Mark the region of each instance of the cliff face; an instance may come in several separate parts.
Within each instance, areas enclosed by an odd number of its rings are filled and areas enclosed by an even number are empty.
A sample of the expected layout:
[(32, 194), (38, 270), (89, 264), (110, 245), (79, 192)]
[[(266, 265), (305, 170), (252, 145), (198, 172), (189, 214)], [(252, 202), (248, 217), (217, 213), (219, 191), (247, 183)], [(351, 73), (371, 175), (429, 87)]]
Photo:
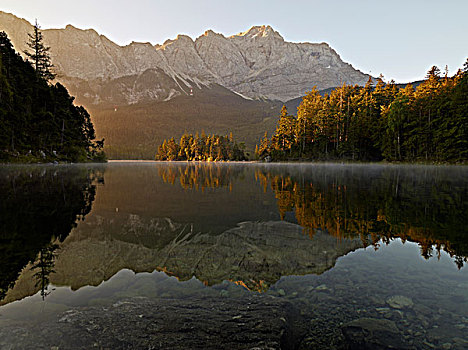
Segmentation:
[[(132, 43), (126, 46), (119, 46), (92, 29), (82, 30), (69, 25), (64, 29), (43, 30), (45, 44), (51, 47), (50, 53), (60, 79), (73, 93), (74, 89), (95, 104), (106, 101), (112, 103), (114, 97), (107, 95), (102, 91), (104, 85), (112, 85), (114, 89), (120, 90), (124, 101), (128, 104), (149, 100), (154, 101), (163, 101), (181, 94), (189, 94), (191, 89), (201, 89), (212, 84), (218, 84), (248, 98), (262, 98), (285, 101), (302, 95), (314, 86), (321, 89), (337, 86), (343, 83), (364, 84), (369, 77), (342, 61), (337, 53), (325, 43), (294, 43), (285, 41), (281, 35), (269, 26), (256, 26), (243, 33), (227, 37), (209, 30), (195, 40), (182, 34), (173, 40), (168, 40), (162, 45), (153, 46), (149, 43)], [(31, 23), (0, 11), (0, 29), (8, 34), (18, 51), (26, 50), (27, 33), (32, 31)], [(134, 82), (143, 75), (151, 87)]]
[[(246, 96), (258, 98), (259, 97), (284, 101), (303, 95), (315, 85), (319, 89), (338, 86), (345, 82), (355, 84), (362, 84), (366, 82), (368, 77), (342, 61), (337, 53), (325, 43), (318, 44), (306, 43), (293, 43), (285, 41), (281, 35), (269, 26), (256, 26), (243, 33), (226, 38), (221, 35), (209, 31), (199, 38), (195, 42), (201, 57), (211, 65), (222, 79), (219, 83)], [(227, 62), (235, 62), (231, 67)]]

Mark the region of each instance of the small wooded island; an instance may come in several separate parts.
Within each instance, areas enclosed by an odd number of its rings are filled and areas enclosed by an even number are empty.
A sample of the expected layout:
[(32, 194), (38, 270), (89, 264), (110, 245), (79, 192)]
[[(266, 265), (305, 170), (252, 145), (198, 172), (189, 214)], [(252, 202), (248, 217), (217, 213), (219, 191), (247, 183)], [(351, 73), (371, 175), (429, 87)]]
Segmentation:
[[(315, 88), (304, 96), (295, 116), (289, 114), (284, 105), (274, 133), (269, 139), (266, 131), (262, 140), (255, 150), (255, 159), (260, 160), (286, 161), (293, 160), (331, 160), (429, 162), (464, 163), (468, 161), (468, 58), (462, 70), (452, 77), (441, 73), (438, 67), (434, 66), (428, 72), (425, 80), (415, 87), (411, 84), (401, 88), (393, 82), (385, 83), (382, 76), (374, 80), (370, 78), (365, 86), (343, 84), (322, 97)], [(231, 137), (207, 136), (183, 135), (179, 146), (173, 138), (161, 145), (156, 156), (156, 160), (242, 160), (246, 158), (243, 150), (236, 146)], [(229, 145), (234, 151), (228, 151)]]
[(59, 83), (50, 83), (55, 77), (51, 70), (52, 67), (48, 53), (48, 48), (43, 45), (41, 32), (36, 22), (33, 34), (29, 34), (29, 51), (25, 53), (29, 60), (24, 60), (14, 49), (8, 37), (4, 32), (0, 32), (0, 162), (19, 162), (23, 163), (40, 162), (76, 162), (105, 161), (105, 155), (102, 151), (104, 140), (95, 141), (95, 131), (89, 115), (85, 108), (73, 104), (74, 97), (70, 96), (65, 87)]
[(238, 144), (233, 140), (232, 132), (229, 136), (207, 135), (202, 131), (201, 136), (197, 133), (196, 135), (184, 133), (181, 138), (179, 144), (172, 138), (164, 141), (159, 147), (156, 156), (156, 160), (167, 160), (171, 161), (175, 160), (190, 161), (226, 161), (230, 160), (235, 161), (243, 161), (247, 159), (245, 152), (245, 145), (242, 143)]

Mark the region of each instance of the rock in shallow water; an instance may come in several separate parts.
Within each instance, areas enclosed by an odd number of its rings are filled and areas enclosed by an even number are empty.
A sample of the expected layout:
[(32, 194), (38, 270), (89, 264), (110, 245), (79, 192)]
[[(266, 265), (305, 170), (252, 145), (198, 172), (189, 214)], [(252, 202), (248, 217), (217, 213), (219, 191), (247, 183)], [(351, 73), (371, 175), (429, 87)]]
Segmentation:
[(404, 296), (399, 295), (395, 295), (387, 299), (387, 304), (393, 308), (399, 309), (410, 308), (414, 305), (412, 299)]
[(302, 338), (290, 327), (298, 316), (293, 306), (283, 298), (265, 298), (253, 293), (245, 298), (222, 298), (202, 297), (178, 299), (129, 298), (115, 303), (110, 307), (75, 307), (64, 313), (58, 315), (54, 321), (48, 322), (46, 326), (42, 323), (24, 322), (12, 323), (0, 329), (0, 348), (17, 349), (48, 349), (55, 347), (66, 349), (88, 349), (92, 348), (113, 349), (148, 349), (152, 348), (165, 349), (248, 349), (255, 348), (264, 349), (295, 348), (297, 340)]
[(409, 345), (404, 340), (402, 335), (393, 321), (384, 319), (370, 318), (360, 318), (349, 322), (342, 326), (342, 331), (349, 349), (370, 349), (374, 350), (387, 349), (408, 349)]

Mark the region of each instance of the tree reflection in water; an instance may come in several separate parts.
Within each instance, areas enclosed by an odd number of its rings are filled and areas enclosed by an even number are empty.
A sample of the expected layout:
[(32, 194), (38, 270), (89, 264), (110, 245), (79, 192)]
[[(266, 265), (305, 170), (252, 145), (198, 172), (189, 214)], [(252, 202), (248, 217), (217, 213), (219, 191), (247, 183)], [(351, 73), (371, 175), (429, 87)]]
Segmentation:
[[(318, 165), (311, 166), (291, 165), (255, 166), (255, 178), (265, 191), (269, 188), (274, 191), (280, 216), (283, 221), (289, 211), (293, 213), (296, 220), (304, 229), (305, 233), (312, 237), (318, 228), (339, 239), (360, 237), (365, 247), (370, 243), (377, 249), (381, 243), (387, 244), (393, 239), (398, 238), (418, 243), (423, 257), (427, 259), (435, 255), (439, 257), (442, 250), (448, 253), (454, 260), (458, 268), (464, 267), (468, 256), (467, 230), (468, 224), (468, 186), (466, 177), (461, 169), (440, 167), (420, 166)], [(183, 165), (173, 165), (159, 168), (159, 174), (164, 182), (174, 184), (179, 183), (184, 189), (227, 188), (232, 191), (233, 179), (246, 175), (244, 167), (215, 164), (198, 163)]]
[(332, 172), (324, 168), (316, 168), (310, 173), (299, 173), (285, 175), (278, 171), (269, 171), (265, 168), (256, 171), (255, 176), (258, 182), (265, 188), (269, 185), (274, 192), (281, 218), (284, 219), (287, 212), (293, 212), (298, 222), (311, 237), (318, 228), (339, 239), (360, 237), (365, 246), (370, 241), (377, 250), (380, 242), (387, 244), (394, 238), (418, 243), (423, 257), (427, 260), (435, 254), (440, 257), (441, 250), (447, 251), (460, 269), (467, 262), (468, 250), (467, 235), (468, 219), (466, 215), (468, 209), (466, 180), (454, 170), (448, 178), (436, 172), (428, 174), (424, 168), (406, 170), (396, 167), (381, 168), (374, 172), (365, 174), (366, 168), (358, 169), (353, 173), (344, 170)]
[(232, 192), (232, 184), (234, 179), (238, 177), (243, 173), (243, 169), (239, 167), (232, 167), (208, 163), (190, 163), (185, 166), (173, 165), (158, 168), (159, 175), (164, 182), (174, 185), (177, 180), (184, 189), (199, 189), (203, 191), (206, 188), (228, 188)]
[(14, 284), (23, 268), (31, 263), (37, 283), (36, 287), (40, 287), (42, 298), (48, 294), (49, 275), (53, 272), (54, 261), (58, 244), (64, 240), (76, 225), (78, 220), (82, 220), (90, 212), (96, 191), (96, 184), (103, 181), (103, 168), (71, 166), (41, 166), (24, 168), (20, 166), (2, 168), (0, 175), (0, 210), (2, 214), (0, 218), (0, 300), (4, 298), (6, 293)]

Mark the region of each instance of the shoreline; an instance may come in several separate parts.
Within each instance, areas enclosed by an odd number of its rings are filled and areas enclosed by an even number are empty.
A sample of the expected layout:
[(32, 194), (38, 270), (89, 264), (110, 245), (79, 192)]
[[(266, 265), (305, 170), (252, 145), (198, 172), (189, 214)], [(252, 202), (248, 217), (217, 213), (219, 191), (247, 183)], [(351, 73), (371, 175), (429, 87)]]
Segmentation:
[(468, 163), (457, 163), (435, 162), (394, 162), (380, 161), (376, 162), (354, 161), (326, 160), (322, 160), (280, 161), (265, 162), (260, 160), (240, 161), (189, 161), (185, 160), (171, 161), (167, 161), (135, 159), (136, 160), (128, 159), (113, 159), (106, 162), (109, 163), (152, 163), (159, 164), (157, 163), (180, 164), (201, 164), (199, 163), (208, 164), (258, 164), (271, 165), (276, 164), (281, 165), (290, 164), (288, 165), (299, 164), (313, 164), (322, 165), (326, 164), (345, 165), (416, 165), (439, 166), (468, 166)]
[(273, 165), (358, 165), (391, 166), (462, 166), (460, 167), (468, 166), (468, 163), (456, 163), (434, 162), (388, 162), (384, 161), (374, 162), (352, 161), (328, 160), (324, 160), (278, 161), (266, 162), (258, 160), (242, 161), (189, 161), (185, 160), (177, 161), (166, 161), (139, 159), (111, 159), (104, 162), (81, 162), (77, 163), (71, 162), (24, 162), (0, 162), (0, 166), (6, 166), (19, 165), (23, 166), (32, 165), (41, 166), (45, 165), (54, 166), (96, 164), (94, 165), (115, 164), (139, 163), (142, 164), (221, 164), (226, 164), (245, 165), (250, 164)]

